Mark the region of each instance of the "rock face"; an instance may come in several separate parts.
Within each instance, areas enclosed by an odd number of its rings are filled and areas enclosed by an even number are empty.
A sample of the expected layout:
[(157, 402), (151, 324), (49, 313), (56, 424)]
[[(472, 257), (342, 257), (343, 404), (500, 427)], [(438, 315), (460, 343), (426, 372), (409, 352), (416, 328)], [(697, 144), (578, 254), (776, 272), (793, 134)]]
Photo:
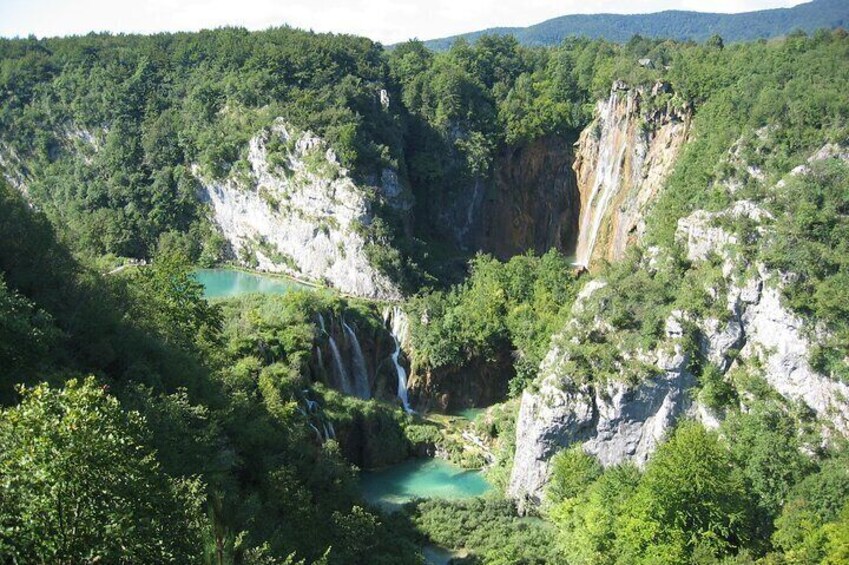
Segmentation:
[(672, 317), (667, 324), (668, 347), (661, 347), (644, 361), (652, 363), (658, 370), (656, 375), (636, 385), (610, 381), (602, 387), (575, 384), (561, 368), (566, 354), (555, 345), (544, 360), (540, 372), (542, 376), (538, 392), (524, 392), (516, 427), (516, 451), (507, 495), (516, 500), (521, 511), (539, 504), (549, 475), (551, 458), (561, 449), (576, 442), (581, 442), (586, 452), (595, 456), (605, 467), (629, 460), (641, 466), (679, 418), (690, 410), (692, 403), (687, 391), (696, 381), (687, 369), (689, 359), (676, 341), (681, 337), (681, 327)]
[(565, 139), (551, 137), (537, 140), (526, 146), (504, 149), (497, 160), (493, 183), (485, 193), (471, 239), (473, 246), (506, 260), (515, 255), (531, 250), (542, 254), (551, 248), (570, 253), (574, 248), (577, 236), (576, 230), (579, 208), (577, 185), (571, 167), (574, 153)]
[(814, 371), (808, 361), (811, 344), (803, 334), (802, 320), (781, 305), (779, 289), (774, 286), (766, 286), (753, 303), (740, 302), (746, 306), (742, 314), (742, 320), (747, 336), (746, 343), (741, 352), (744, 357), (759, 359), (764, 365), (764, 377), (770, 386), (787, 399), (803, 403), (821, 419), (832, 424), (835, 429), (844, 435), (849, 435), (849, 385), (832, 380)]
[(718, 220), (744, 216), (757, 223), (769, 221), (770, 215), (749, 201), (739, 201), (726, 211), (712, 214), (700, 211), (678, 221), (677, 238), (685, 244), (690, 260), (705, 260), (710, 252), (717, 253), (723, 260), (723, 273), (728, 281), (728, 321), (723, 327), (715, 318), (702, 322), (703, 348), (708, 358), (724, 372), (732, 366), (729, 354), (738, 349), (743, 359), (756, 359), (763, 368), (763, 377), (770, 386), (789, 401), (802, 402), (821, 420), (843, 435), (849, 435), (849, 385), (831, 379), (814, 371), (808, 360), (813, 344), (804, 329), (802, 319), (781, 303), (781, 282), (778, 274), (769, 272), (758, 264), (748, 276), (735, 276), (734, 270), (733, 246), (738, 242), (735, 237), (716, 225)]
[(505, 147), (496, 155), (491, 178), (476, 180), (458, 195), (450, 195), (436, 207), (435, 228), (464, 249), (485, 251), (505, 260), (530, 250), (540, 254), (553, 248), (569, 253), (574, 249), (579, 208), (577, 187), (573, 170), (574, 152), (568, 140), (556, 137), (546, 137), (521, 146)]
[[(666, 338), (652, 351), (625, 352), (654, 367), (655, 375), (634, 385), (616, 382), (593, 386), (577, 384), (567, 370), (568, 356), (554, 339), (552, 348), (541, 367), (538, 392), (524, 392), (517, 424), (517, 446), (508, 493), (522, 508), (539, 503), (549, 472), (550, 458), (558, 451), (578, 441), (605, 466), (631, 461), (641, 466), (679, 418), (692, 417), (713, 428), (720, 424), (716, 414), (692, 400), (690, 389), (698, 383), (688, 370), (690, 364), (679, 343), (688, 325), (694, 325), (702, 360), (712, 363), (722, 375), (743, 362), (789, 403), (802, 403), (819, 419), (826, 437), (832, 433), (849, 436), (849, 385), (817, 373), (808, 361), (813, 345), (810, 329), (804, 327), (803, 320), (781, 304), (781, 277), (760, 265), (743, 263), (738, 253), (738, 237), (721, 227), (744, 217), (757, 227), (748, 233), (755, 239), (767, 232), (772, 216), (751, 201), (739, 201), (724, 211), (713, 213), (698, 211), (678, 221), (676, 236), (692, 262), (700, 262), (719, 256), (723, 283), (711, 289), (724, 313), (697, 318), (685, 312), (674, 311), (666, 321)], [(579, 314), (592, 293), (605, 285), (592, 280), (579, 295), (573, 311)], [(657, 257), (659, 249), (648, 255)]]
[(516, 375), (510, 350), (506, 348), (501, 348), (494, 359), (475, 358), (460, 366), (448, 366), (435, 369), (423, 369), (414, 365), (411, 370), (408, 386), (410, 402), (414, 410), (421, 412), (426, 411), (448, 411), (467, 408), (488, 406), (506, 399), (509, 381)]
[[(309, 280), (328, 284), (345, 293), (368, 298), (396, 300), (401, 296), (396, 285), (371, 265), (366, 255), (365, 229), (373, 219), (366, 189), (355, 184), (322, 140), (308, 133), (295, 134), (284, 122), (278, 120), (273, 126), (250, 140), (247, 171), (231, 173), (225, 180), (206, 179), (195, 169), (203, 188), (202, 198), (211, 205), (212, 218), (227, 239), (237, 260), (248, 266), (272, 272), (282, 272)], [(398, 200), (400, 190), (395, 173), (388, 171), (382, 176), (389, 198)]]
[(656, 110), (649, 110), (670, 88), (661, 82), (650, 92), (640, 89), (628, 89), (623, 83), (615, 83), (607, 100), (598, 103), (594, 121), (582, 132), (577, 145), (577, 153), (574, 165), (581, 203), (576, 255), (576, 262), (587, 267), (599, 259), (615, 260), (622, 257), (626, 246), (636, 240), (641, 230), (641, 223), (646, 207), (665, 182), (688, 136), (690, 120), (690, 111), (673, 109), (668, 103)]

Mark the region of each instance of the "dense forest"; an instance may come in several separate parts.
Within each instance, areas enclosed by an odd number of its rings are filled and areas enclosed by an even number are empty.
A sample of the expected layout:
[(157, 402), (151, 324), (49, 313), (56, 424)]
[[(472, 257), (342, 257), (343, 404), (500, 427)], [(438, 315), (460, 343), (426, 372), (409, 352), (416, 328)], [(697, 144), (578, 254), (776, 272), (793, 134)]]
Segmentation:
[[(697, 385), (689, 393), (724, 417), (714, 430), (684, 419), (642, 468), (629, 463), (605, 467), (577, 446), (554, 455), (545, 499), (532, 516), (520, 516), (503, 492), (512, 463), (519, 398), (537, 387), (540, 367), (552, 346), (570, 354), (568, 372), (577, 387), (645, 381), (653, 372), (635, 352), (661, 344), (671, 312), (724, 316), (715, 288), (724, 285), (722, 259), (692, 262), (675, 237), (679, 220), (697, 210), (720, 211), (742, 198), (762, 203), (771, 218), (766, 236), (739, 217), (723, 225), (738, 238), (740, 269), (760, 264), (788, 275), (781, 297), (812, 334), (825, 335), (811, 354), (811, 365), (834, 381), (848, 382), (849, 166), (836, 160), (811, 165), (799, 175), (786, 176), (826, 143), (844, 145), (849, 137), (849, 36), (842, 30), (792, 33), (782, 40), (727, 44), (717, 35), (702, 43), (635, 36), (622, 44), (576, 37), (552, 47), (527, 47), (511, 36), (484, 36), (435, 53), (416, 40), (386, 50), (367, 39), (280, 29), (257, 32), (229, 28), (190, 34), (0, 40), (0, 486), (0, 557), (10, 563), (422, 563), (424, 543), (467, 551), (462, 563), (692, 563), (835, 564), (849, 561), (849, 453), (840, 433), (827, 434), (805, 405), (788, 401), (765, 383), (761, 368), (740, 363), (728, 380), (699, 353), (694, 327), (683, 331)], [(407, 216), (369, 192), (376, 219), (367, 227), (371, 260), (402, 283), (410, 325), (410, 362), (420, 373), (489, 362), (505, 353), (512, 363), (505, 401), (474, 421), (474, 433), (496, 447), (489, 478), (499, 492), (471, 501), (415, 500), (394, 514), (365, 503), (357, 486), (358, 466), (386, 466), (441, 440), (433, 423), (386, 400), (354, 398), (314, 378), (313, 357), (327, 318), (347, 319), (364, 332), (384, 331), (383, 305), (323, 289), (207, 301), (192, 271), (232, 259), (198, 192), (199, 177), (222, 178), (246, 168), (248, 140), (279, 117), (328, 141), (343, 167), (364, 187), (373, 186), (386, 167), (396, 171), (417, 202)], [(579, 274), (561, 249), (502, 260), (448, 242), (438, 227), (439, 206), (468, 192), (476, 179), (490, 178), (498, 151), (550, 137), (572, 140), (593, 121), (596, 102), (608, 96), (614, 80), (648, 90), (660, 81), (670, 87), (651, 103), (693, 112), (693, 135), (646, 218), (645, 240), (620, 261)], [(103, 275), (124, 259), (150, 260), (150, 265)], [(593, 276), (608, 284), (574, 308)], [(318, 430), (331, 421), (335, 438)], [(462, 449), (439, 446), (461, 460)]]

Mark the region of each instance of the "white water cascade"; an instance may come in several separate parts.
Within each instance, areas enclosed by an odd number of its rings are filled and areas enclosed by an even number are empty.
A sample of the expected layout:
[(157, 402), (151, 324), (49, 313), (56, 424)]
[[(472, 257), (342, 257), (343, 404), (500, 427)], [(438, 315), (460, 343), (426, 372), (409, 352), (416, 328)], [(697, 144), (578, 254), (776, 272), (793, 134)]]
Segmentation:
[[(601, 225), (612, 199), (619, 189), (624, 155), (628, 144), (617, 142), (616, 136), (621, 132), (615, 123), (619, 92), (613, 91), (600, 117), (601, 132), (598, 144), (599, 152), (594, 182), (587, 202), (582, 205), (582, 209), (577, 248), (576, 264), (587, 267), (591, 261)], [(632, 98), (627, 96), (627, 108), (625, 116), (630, 116), (632, 109)]]
[(358, 340), (356, 334), (346, 322), (342, 319), (342, 325), (353, 353), (353, 372), (354, 380), (353, 391), (355, 395), (362, 399), (369, 399), (371, 395), (370, 393), (371, 389), (369, 382), (368, 374), (364, 357)]
[(338, 347), (335, 340), (332, 335), (328, 334), (329, 343), (334, 361), (334, 366), (336, 370), (338, 381), (343, 393), (350, 395), (354, 394), (353, 388), (351, 385), (350, 378), (346, 370)]
[(391, 357), (395, 366), (398, 382), (397, 396), (401, 401), (406, 412), (411, 413), (414, 411), (410, 408), (407, 386), (407, 375), (406, 371), (399, 361), (401, 350), (401, 342), (404, 338), (407, 328), (407, 318), (398, 306), (394, 306), (391, 310), (388, 307), (384, 312), (384, 323), (389, 326), (395, 347)]

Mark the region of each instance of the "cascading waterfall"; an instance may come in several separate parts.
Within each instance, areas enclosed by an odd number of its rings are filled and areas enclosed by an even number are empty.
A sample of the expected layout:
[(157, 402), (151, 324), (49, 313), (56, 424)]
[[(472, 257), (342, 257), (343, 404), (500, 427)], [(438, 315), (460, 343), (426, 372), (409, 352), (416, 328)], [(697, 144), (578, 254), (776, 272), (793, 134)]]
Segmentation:
[(401, 350), (401, 341), (405, 335), (407, 320), (397, 305), (390, 310), (388, 307), (384, 312), (384, 321), (389, 326), (395, 347), (391, 357), (395, 366), (398, 381), (397, 396), (400, 399), (405, 410), (409, 413), (413, 412), (409, 404), (409, 400), (407, 386), (407, 375), (406, 371), (399, 361)]
[(309, 426), (316, 434), (319, 441), (319, 442), (323, 443), (324, 439), (321, 433), (317, 427), (311, 422), (307, 421), (309, 422), (307, 422)]
[(369, 382), (368, 374), (364, 357), (356, 334), (347, 323), (342, 319), (342, 325), (353, 354), (353, 369), (354, 383), (353, 390), (355, 395), (362, 399), (369, 399), (371, 395), (370, 392), (371, 388)]
[(484, 187), (483, 182), (478, 179), (475, 182), (471, 199), (466, 210), (466, 216), (464, 225), (459, 229), (459, 241), (465, 241), (474, 223), (475, 217), (475, 212), (479, 207), (483, 197)]
[[(602, 125), (601, 137), (599, 141), (599, 155), (592, 189), (585, 205), (586, 213), (582, 214), (577, 247), (576, 264), (587, 267), (591, 261), (601, 225), (612, 199), (619, 188), (622, 164), (627, 144), (617, 142), (616, 137), (619, 131), (614, 122), (618, 105), (618, 92), (612, 92), (600, 121)], [(628, 96), (625, 116), (630, 116), (632, 109), (632, 98)]]
[(320, 374), (325, 374), (326, 372), (322, 355), (321, 349), (318, 345), (315, 348), (316, 353), (316, 357)]
[(334, 361), (334, 365), (339, 383), (340, 388), (344, 394), (353, 395), (354, 393), (349, 377), (344, 365), (340, 351), (332, 335), (328, 334), (329, 343)]
[(313, 400), (307, 397), (310, 392), (309, 388), (302, 391), (303, 396), (303, 400), (306, 410), (298, 405), (297, 410), (304, 417), (307, 424), (316, 434), (319, 441), (323, 443), (332, 439), (336, 439), (336, 434), (332, 422), (322, 413), (320, 404), (317, 400)]

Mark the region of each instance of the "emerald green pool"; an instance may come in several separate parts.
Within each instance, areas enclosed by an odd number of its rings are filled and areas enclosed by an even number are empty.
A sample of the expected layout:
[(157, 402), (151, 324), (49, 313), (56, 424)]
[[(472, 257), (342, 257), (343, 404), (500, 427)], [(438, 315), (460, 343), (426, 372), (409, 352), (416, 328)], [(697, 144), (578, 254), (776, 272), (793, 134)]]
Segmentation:
[(381, 470), (362, 473), (360, 483), (364, 498), (370, 503), (387, 508), (397, 507), (415, 498), (432, 498), (455, 499), (468, 498), (482, 495), (492, 489), (480, 472), (466, 470), (440, 459), (411, 459)]
[(463, 418), (470, 421), (474, 421), (477, 417), (479, 415), (486, 412), (486, 408), (468, 408), (464, 409), (458, 410), (452, 414)]
[(261, 275), (232, 269), (220, 268), (216, 269), (198, 269), (194, 274), (195, 278), (204, 286), (204, 295), (207, 299), (231, 297), (250, 293), (283, 294), (291, 290), (309, 288), (299, 283), (282, 277)]

